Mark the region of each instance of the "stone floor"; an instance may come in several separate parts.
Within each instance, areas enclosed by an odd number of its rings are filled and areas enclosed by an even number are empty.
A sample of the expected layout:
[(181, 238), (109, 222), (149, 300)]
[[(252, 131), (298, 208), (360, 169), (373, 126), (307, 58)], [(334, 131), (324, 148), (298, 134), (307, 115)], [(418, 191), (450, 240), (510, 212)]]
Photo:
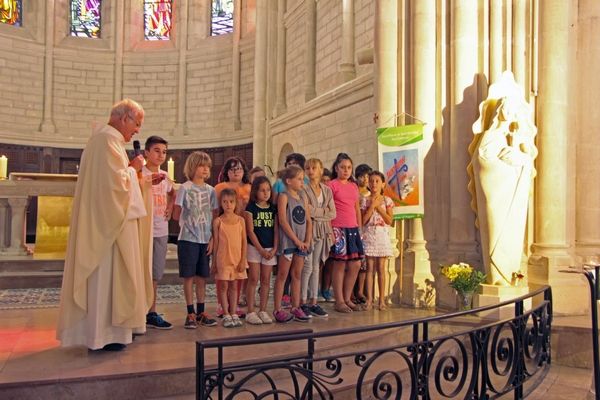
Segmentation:
[[(174, 325), (174, 329), (167, 331), (150, 330), (146, 335), (139, 337), (125, 351), (118, 353), (90, 352), (84, 348), (60, 348), (54, 337), (58, 308), (15, 310), (4, 310), (0, 312), (0, 398), (3, 398), (1, 384), (15, 385), (75, 379), (89, 379), (110, 375), (142, 374), (157, 373), (164, 370), (185, 371), (191, 375), (195, 364), (194, 342), (200, 339), (219, 338), (268, 332), (286, 331), (309, 328), (317, 331), (412, 319), (432, 315), (431, 311), (397, 308), (382, 312), (377, 311), (361, 313), (345, 314), (336, 313), (327, 319), (314, 319), (308, 324), (293, 323), (284, 325), (250, 326), (229, 330), (219, 327), (190, 330), (183, 329), (184, 306), (180, 304), (163, 304), (158, 309)], [(591, 369), (586, 369), (563, 366), (554, 363), (543, 383), (536, 388), (529, 398), (546, 400), (563, 399), (580, 399), (593, 398), (589, 393), (593, 378)], [(554, 322), (555, 327), (575, 326), (583, 329), (589, 326), (587, 317), (557, 317)], [(155, 398), (190, 399), (195, 398), (188, 394), (170, 397), (146, 396)], [(273, 352), (279, 351), (273, 346)], [(251, 358), (257, 355), (247, 355)]]

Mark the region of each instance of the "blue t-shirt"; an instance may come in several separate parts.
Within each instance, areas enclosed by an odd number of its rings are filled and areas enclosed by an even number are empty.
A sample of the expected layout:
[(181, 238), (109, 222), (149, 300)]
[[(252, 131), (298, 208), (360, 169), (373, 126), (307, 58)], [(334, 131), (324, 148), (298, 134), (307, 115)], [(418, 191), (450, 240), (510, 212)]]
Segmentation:
[(208, 243), (211, 238), (211, 233), (213, 212), (218, 206), (215, 189), (211, 186), (207, 184), (199, 186), (190, 181), (188, 181), (181, 185), (177, 193), (175, 204), (183, 208), (179, 219), (180, 231), (178, 239), (197, 243)]
[[(278, 178), (272, 187), (272, 191), (275, 193), (280, 193), (285, 191), (286, 189), (286, 187), (282, 180), (283, 179)], [(309, 182), (309, 180), (307, 176), (304, 176), (304, 184), (308, 184)]]

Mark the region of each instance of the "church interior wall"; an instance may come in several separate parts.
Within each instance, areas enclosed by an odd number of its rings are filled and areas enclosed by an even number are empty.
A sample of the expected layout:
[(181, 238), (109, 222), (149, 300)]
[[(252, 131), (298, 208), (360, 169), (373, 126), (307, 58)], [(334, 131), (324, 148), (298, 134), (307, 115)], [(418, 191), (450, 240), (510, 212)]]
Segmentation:
[[(123, 97), (130, 97), (141, 103), (146, 112), (142, 137), (158, 134), (167, 137), (172, 148), (209, 147), (244, 144), (251, 141), (252, 129), (254, 37), (253, 32), (255, 22), (253, 1), (243, 2), (242, 15), (249, 20), (241, 23), (240, 117), (241, 127), (234, 128), (232, 113), (232, 34), (210, 37), (210, 2), (205, 0), (174, 1), (172, 41), (143, 41), (143, 11), (141, 2), (103, 2), (101, 39), (93, 39), (70, 37), (68, 27), (68, 0), (58, 0), (52, 3), (39, 0), (23, 2), (23, 28), (0, 24), (0, 79), (11, 83), (4, 89), (0, 133), (1, 142), (25, 144), (35, 141), (37, 145), (67, 148), (82, 148), (87, 140), (92, 121), (106, 122), (111, 104)], [(50, 109), (45, 111), (45, 57), (51, 57), (52, 81)], [(179, 37), (181, 9), (187, 7), (187, 41)], [(183, 130), (177, 132), (179, 105), (185, 105)], [(41, 132), (45, 114), (49, 116), (53, 126), (51, 132)], [(185, 79), (185, 93), (180, 93), (179, 79)], [(48, 26), (54, 33), (50, 41), (44, 34)], [(119, 48), (117, 41), (120, 34), (124, 44)], [(51, 12), (54, 18), (48, 20), (44, 17)], [(186, 52), (182, 63), (180, 51)]]
[(338, 66), (341, 62), (342, 34), (342, 2), (336, 1), (332, 2), (318, 1), (316, 5), (317, 24), (316, 37), (316, 82), (315, 87), (317, 96), (322, 93), (326, 92), (335, 88), (340, 82), (338, 71)]

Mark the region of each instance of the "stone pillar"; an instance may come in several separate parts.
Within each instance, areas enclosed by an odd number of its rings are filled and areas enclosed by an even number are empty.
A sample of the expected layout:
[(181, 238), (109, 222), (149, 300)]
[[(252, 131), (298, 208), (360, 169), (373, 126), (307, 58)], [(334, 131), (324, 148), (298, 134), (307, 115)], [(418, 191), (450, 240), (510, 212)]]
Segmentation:
[(254, 110), (253, 133), (253, 165), (262, 165), (266, 163), (267, 134), (266, 113), (267, 90), (268, 30), (268, 9), (267, 0), (256, 0), (256, 7), (255, 51), (254, 74)]
[(45, 48), (44, 71), (44, 93), (43, 118), (40, 127), (40, 131), (44, 133), (51, 134), (55, 133), (56, 129), (52, 118), (53, 112), (53, 61), (54, 39), (54, 1), (46, 2), (45, 19)]
[(9, 207), (7, 199), (3, 198), (0, 198), (0, 253), (5, 251), (8, 244), (7, 240), (9, 232), (7, 228), (8, 228), (8, 220), (7, 215)]
[[(376, 127), (391, 126), (395, 124), (398, 104), (398, 97), (397, 86), (398, 78), (397, 74), (398, 52), (398, 6), (396, 0), (380, 0), (375, 3), (375, 49), (374, 53), (375, 75), (375, 103)], [(402, 286), (400, 273), (402, 259), (397, 257), (396, 263), (388, 263), (388, 273), (387, 275), (392, 303), (400, 303), (400, 293)]]
[(25, 247), (25, 213), (28, 202), (28, 197), (13, 197), (7, 199), (11, 210), (11, 228), (10, 247), (7, 249), (7, 253), (14, 254), (27, 254)]
[(516, 82), (524, 89), (524, 93), (527, 94), (529, 90), (525, 90), (526, 86), (527, 66), (527, 34), (526, 34), (528, 25), (527, 16), (527, 0), (513, 0), (513, 45), (512, 49), (513, 53), (512, 62), (512, 69)]
[(306, 14), (306, 44), (305, 67), (305, 101), (309, 101), (316, 97), (316, 31), (317, 27), (316, 14), (316, 0), (305, 0)]
[(113, 8), (114, 12), (112, 15), (115, 22), (115, 27), (114, 31), (115, 39), (115, 51), (114, 55), (115, 59), (114, 81), (113, 94), (113, 102), (117, 102), (122, 99), (123, 85), (123, 65), (124, 43), (124, 34), (125, 24), (124, 20), (125, 8), (125, 1), (116, 1)]
[[(587, 290), (583, 289), (582, 279), (579, 275), (561, 273), (560, 270), (572, 264), (568, 251), (571, 245), (567, 236), (569, 228), (568, 224), (569, 188), (568, 175), (571, 169), (568, 160), (568, 135), (570, 134), (568, 101), (569, 95), (569, 80), (564, 78), (570, 75), (568, 65), (571, 54), (568, 46), (569, 32), (569, 3), (561, 0), (546, 0), (540, 3), (539, 50), (538, 143), (539, 154), (537, 158), (536, 196), (535, 241), (532, 247), (533, 253), (529, 260), (528, 272), (530, 287), (534, 288), (544, 285), (551, 285), (553, 290), (554, 311), (560, 314), (572, 314), (586, 312), (585, 307), (589, 302)], [(565, 168), (555, 168), (559, 164)]]
[[(414, 85), (413, 100), (413, 115), (425, 122), (424, 131), (423, 150), (428, 153), (433, 143), (433, 135), (435, 120), (436, 105), (434, 100), (436, 96), (436, 0), (412, 0), (410, 4), (412, 35), (412, 72)], [(404, 257), (402, 303), (417, 307), (435, 306), (435, 297), (425, 297), (426, 293), (432, 287), (434, 280), (423, 230), (423, 222), (421, 218), (409, 220), (409, 228), (408, 245)], [(435, 176), (429, 176), (426, 168), (425, 175), (425, 187), (421, 191), (421, 196), (428, 196), (427, 186), (431, 187), (435, 180)]]
[[(177, 103), (177, 122), (174, 131), (174, 135), (179, 136), (187, 135), (186, 122), (186, 108), (187, 86), (187, 57), (188, 15), (188, 0), (181, 0), (175, 4), (178, 4), (179, 15), (178, 34), (177, 38), (179, 50), (178, 65), (178, 80)], [(236, 88), (240, 87), (234, 83), (232, 87), (234, 95)], [(233, 60), (232, 70), (235, 70), (235, 57)], [(235, 49), (235, 40), (233, 46)]]
[(342, 41), (341, 62), (339, 65), (339, 73), (341, 78), (341, 82), (345, 82), (355, 78), (356, 74), (355, 67), (355, 37), (354, 0), (342, 0)]
[(231, 106), (233, 123), (234, 130), (241, 130), (240, 105), (241, 58), (240, 49), (241, 27), (241, 0), (234, 0), (233, 26), (232, 63), (232, 102)]
[[(276, 94), (275, 117), (285, 113), (287, 109), (286, 100), (286, 77), (285, 73), (286, 67), (286, 29), (285, 22), (286, 0), (279, 0), (277, 12), (277, 42), (276, 65)], [(307, 30), (310, 30), (310, 17), (307, 12)], [(314, 0), (306, 0), (307, 8), (310, 8), (307, 3), (313, 3), (313, 9), (314, 7)], [(307, 48), (307, 53), (311, 52), (309, 48)], [(314, 92), (314, 78), (313, 80), (313, 94)], [(307, 78), (308, 79), (309, 72), (306, 72)], [(314, 65), (313, 67), (313, 78), (314, 76)]]
[(496, 82), (500, 77), (504, 69), (504, 53), (503, 20), (503, 0), (490, 0), (490, 77), (489, 75), (490, 84)]
[(476, 247), (474, 214), (470, 207), (471, 196), (467, 190), (468, 181), (467, 168), (469, 161), (468, 147), (473, 137), (472, 125), (478, 116), (478, 49), (478, 9), (476, 1), (451, 0), (451, 24), (452, 28), (450, 46), (451, 59), (450, 66), (450, 120), (449, 179), (450, 185), (449, 202), (450, 210), (448, 254), (452, 261), (457, 260), (472, 263), (479, 263), (479, 258)]

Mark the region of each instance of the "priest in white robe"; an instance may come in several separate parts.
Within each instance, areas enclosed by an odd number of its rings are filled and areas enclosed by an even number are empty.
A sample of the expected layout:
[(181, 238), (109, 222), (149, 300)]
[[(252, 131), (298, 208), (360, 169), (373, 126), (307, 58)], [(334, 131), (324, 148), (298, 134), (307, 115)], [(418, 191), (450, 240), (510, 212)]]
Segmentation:
[(83, 345), (92, 350), (121, 350), (133, 340), (133, 333), (145, 333), (145, 315), (152, 302), (151, 254), (152, 250), (152, 208), (150, 190), (151, 183), (137, 179), (143, 164), (142, 156), (136, 156), (130, 163), (124, 147), (140, 129), (144, 118), (143, 108), (133, 100), (125, 99), (113, 106), (108, 124), (95, 127), (82, 155), (74, 199), (61, 294), (57, 336), (63, 346)]

